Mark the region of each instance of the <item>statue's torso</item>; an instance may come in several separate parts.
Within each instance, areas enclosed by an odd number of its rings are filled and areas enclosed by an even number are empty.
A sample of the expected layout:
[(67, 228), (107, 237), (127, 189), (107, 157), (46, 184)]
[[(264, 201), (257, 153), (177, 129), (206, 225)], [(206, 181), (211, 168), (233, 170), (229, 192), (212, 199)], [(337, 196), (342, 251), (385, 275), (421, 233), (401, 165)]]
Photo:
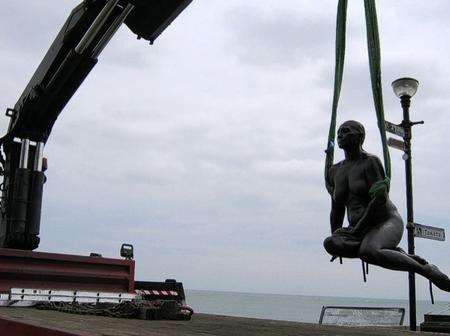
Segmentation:
[(335, 166), (336, 168), (334, 176), (334, 187), (333, 198), (335, 202), (346, 206), (349, 226), (355, 225), (362, 216), (369, 202), (368, 193), (368, 188), (364, 173), (364, 160), (362, 159), (355, 161), (345, 161), (341, 162)]
[[(333, 195), (332, 196), (335, 202), (346, 206), (348, 220), (350, 228), (355, 225), (363, 215), (370, 201), (369, 192), (370, 184), (368, 175), (374, 171), (373, 161), (366, 155), (361, 158), (353, 161), (348, 161), (344, 160), (333, 166), (333, 171), (332, 175), (334, 187)], [(387, 200), (386, 207), (382, 207), (387, 211), (379, 211), (372, 220), (378, 222), (387, 216), (388, 208), (395, 208), (388, 198)]]

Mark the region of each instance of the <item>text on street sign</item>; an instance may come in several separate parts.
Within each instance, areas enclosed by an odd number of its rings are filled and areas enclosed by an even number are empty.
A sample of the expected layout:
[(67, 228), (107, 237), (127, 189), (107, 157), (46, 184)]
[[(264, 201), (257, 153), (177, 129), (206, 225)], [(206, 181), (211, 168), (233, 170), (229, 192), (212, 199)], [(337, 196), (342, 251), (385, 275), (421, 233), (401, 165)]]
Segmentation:
[(405, 143), (403, 141), (396, 139), (392, 138), (388, 138), (388, 146), (404, 151), (405, 151)]
[(385, 127), (386, 131), (399, 136), (402, 137), (406, 136), (405, 135), (405, 130), (400, 126), (392, 123), (388, 121), (385, 121)]
[(414, 236), (416, 237), (435, 240), (441, 241), (445, 241), (445, 231), (443, 228), (439, 228), (430, 226), (423, 225), (415, 223), (414, 226)]

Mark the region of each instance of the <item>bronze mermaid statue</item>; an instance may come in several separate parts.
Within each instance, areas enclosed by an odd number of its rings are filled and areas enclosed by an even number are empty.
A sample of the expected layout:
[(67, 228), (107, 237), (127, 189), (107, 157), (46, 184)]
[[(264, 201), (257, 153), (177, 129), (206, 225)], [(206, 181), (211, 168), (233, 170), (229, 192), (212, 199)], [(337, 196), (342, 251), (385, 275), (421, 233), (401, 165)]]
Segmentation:
[[(387, 187), (377, 192), (375, 197), (369, 192), (374, 183), (385, 180), (385, 173), (382, 165), (378, 157), (364, 151), (362, 147), (365, 137), (365, 129), (361, 123), (352, 120), (344, 123), (338, 129), (337, 141), (338, 145), (345, 153), (345, 159), (330, 167), (327, 173), (327, 181), (330, 185), (332, 204), (330, 216), (331, 231), (332, 235), (324, 239), (324, 246), (327, 252), (333, 257), (332, 261), (338, 257), (359, 258), (365, 262), (396, 271), (414, 272), (423, 276), (428, 279), (439, 288), (445, 291), (450, 291), (450, 279), (435, 266), (416, 255), (410, 255), (398, 247), (404, 230), (404, 223), (395, 206), (389, 198)], [(347, 210), (348, 227), (343, 227), (344, 216)]]

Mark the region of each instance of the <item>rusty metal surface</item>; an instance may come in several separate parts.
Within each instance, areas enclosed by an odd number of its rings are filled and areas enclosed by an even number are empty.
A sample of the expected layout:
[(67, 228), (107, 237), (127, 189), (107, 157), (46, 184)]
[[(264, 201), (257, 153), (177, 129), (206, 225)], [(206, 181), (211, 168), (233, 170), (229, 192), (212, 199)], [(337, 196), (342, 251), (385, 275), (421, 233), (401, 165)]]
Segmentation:
[(134, 275), (135, 265), (133, 260), (129, 260), (59, 254), (6, 249), (0, 249), (0, 292), (7, 292), (11, 288), (61, 289), (72, 289), (117, 292), (134, 292)]
[[(381, 328), (371, 327), (367, 328), (327, 326), (312, 324), (267, 320), (197, 314), (194, 315), (191, 321), (154, 321), (117, 319), (102, 317), (73, 315), (49, 311), (42, 311), (29, 308), (0, 308), (0, 322), (6, 319), (32, 324), (36, 326), (44, 326), (74, 333), (75, 335), (98, 336), (199, 336), (203, 335), (214, 336), (317, 336), (376, 336), (395, 336), (440, 335), (435, 333), (425, 333), (411, 332), (404, 329), (394, 328)], [(13, 334), (9, 336), (17, 336)]]

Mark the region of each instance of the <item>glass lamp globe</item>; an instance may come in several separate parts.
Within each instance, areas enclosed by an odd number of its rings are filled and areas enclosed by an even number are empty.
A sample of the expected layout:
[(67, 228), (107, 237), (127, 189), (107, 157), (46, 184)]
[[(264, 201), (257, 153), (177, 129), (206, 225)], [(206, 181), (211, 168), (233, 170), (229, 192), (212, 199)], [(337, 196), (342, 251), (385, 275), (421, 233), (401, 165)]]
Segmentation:
[(412, 78), (408, 78), (406, 76), (405, 78), (401, 78), (394, 81), (392, 84), (393, 89), (396, 96), (400, 98), (403, 96), (407, 96), (412, 97), (414, 96), (417, 90), (419, 83), (416, 79)]

